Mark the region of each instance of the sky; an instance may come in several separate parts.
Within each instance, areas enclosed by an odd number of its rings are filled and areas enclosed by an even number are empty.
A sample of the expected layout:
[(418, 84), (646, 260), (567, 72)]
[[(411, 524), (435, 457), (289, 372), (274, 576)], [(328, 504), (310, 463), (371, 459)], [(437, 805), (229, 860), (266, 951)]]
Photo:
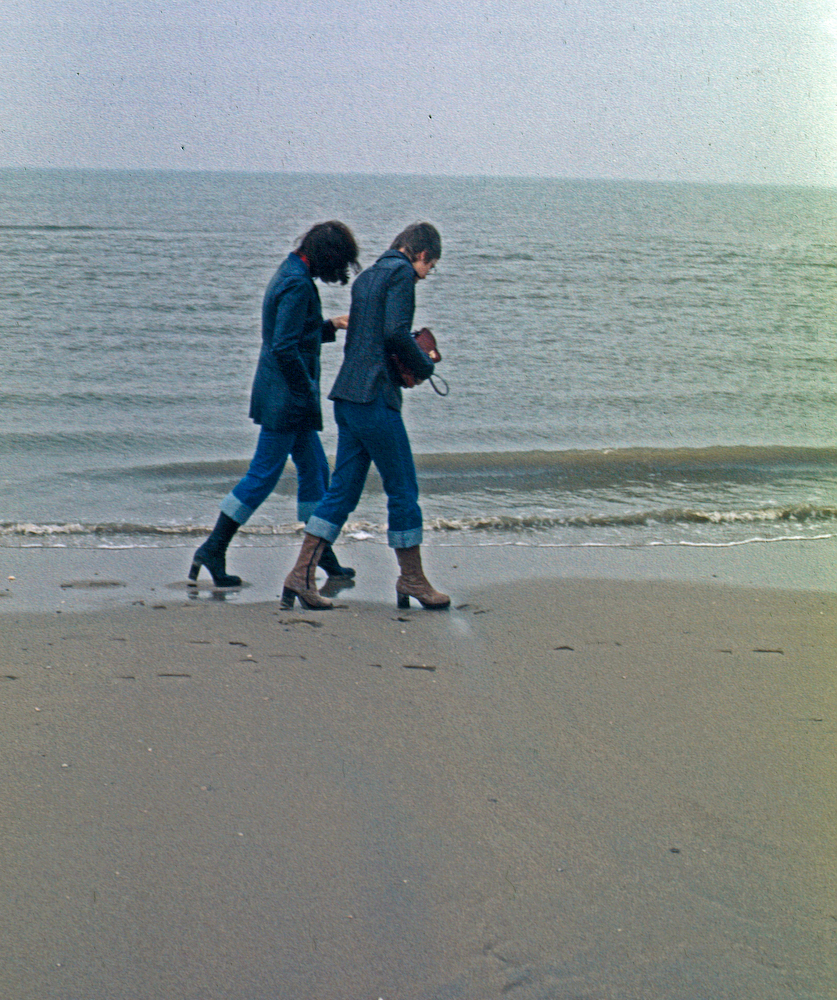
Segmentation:
[(156, 0), (0, 0), (0, 167), (106, 168), (493, 175), (815, 185), (837, 185), (837, 0), (348, 0)]

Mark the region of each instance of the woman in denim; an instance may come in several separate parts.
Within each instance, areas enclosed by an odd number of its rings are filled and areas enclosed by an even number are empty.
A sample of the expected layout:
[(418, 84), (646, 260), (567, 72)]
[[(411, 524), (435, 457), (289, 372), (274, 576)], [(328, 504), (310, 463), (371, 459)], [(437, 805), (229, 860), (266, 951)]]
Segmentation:
[[(335, 330), (347, 328), (348, 315), (323, 321), (319, 295), (314, 279), (347, 284), (350, 268), (357, 270), (357, 246), (352, 233), (342, 222), (332, 221), (313, 226), (275, 273), (267, 288), (262, 305), (262, 345), (251, 393), (250, 418), (261, 427), (255, 454), (246, 474), (221, 503), (221, 511), (212, 533), (194, 555), (188, 579), (196, 581), (202, 565), (209, 571), (217, 587), (240, 586), (241, 578), (226, 573), (225, 554), (232, 537), (274, 489), (290, 454), (298, 473), (297, 517), (306, 522), (329, 486), (328, 464), (317, 432), (322, 429), (319, 380), (321, 343), (335, 341)], [(330, 546), (319, 561), (329, 575), (353, 576), (355, 571), (340, 566)]]
[(430, 223), (416, 223), (400, 233), (380, 259), (357, 278), (353, 285), (344, 360), (329, 398), (333, 400), (338, 432), (337, 455), (331, 485), (309, 520), (298, 561), (284, 583), (283, 606), (292, 608), (295, 598), (308, 608), (327, 608), (333, 605), (317, 591), (314, 572), (328, 546), (335, 541), (348, 516), (357, 506), (372, 461), (379, 471), (388, 500), (388, 544), (395, 549), (401, 572), (396, 585), (398, 607), (407, 607), (412, 596), (427, 608), (448, 608), (451, 598), (434, 590), (425, 577), (421, 565), (422, 515), (418, 500), (418, 485), (410, 444), (401, 414), (401, 387), (390, 357), (395, 354), (420, 380), (432, 375), (435, 365), (416, 344), (411, 334), (415, 303), (415, 283), (428, 275), (441, 255), (441, 240), (437, 231)]

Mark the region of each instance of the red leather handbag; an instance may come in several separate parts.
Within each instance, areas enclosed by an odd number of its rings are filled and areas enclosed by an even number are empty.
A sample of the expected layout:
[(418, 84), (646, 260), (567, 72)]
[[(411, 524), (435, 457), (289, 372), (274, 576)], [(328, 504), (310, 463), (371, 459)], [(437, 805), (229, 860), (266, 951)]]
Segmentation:
[[(428, 328), (424, 327), (417, 332), (413, 332), (412, 335), (418, 346), (435, 364), (442, 360), (434, 335)], [(423, 380), (417, 378), (413, 372), (407, 367), (397, 355), (393, 353), (390, 358), (403, 388), (413, 388)], [(430, 376), (429, 380), (435, 392), (443, 396), (448, 395), (449, 387), (445, 380), (438, 376), (435, 377), (444, 385), (444, 391), (438, 388), (434, 381), (434, 376)]]

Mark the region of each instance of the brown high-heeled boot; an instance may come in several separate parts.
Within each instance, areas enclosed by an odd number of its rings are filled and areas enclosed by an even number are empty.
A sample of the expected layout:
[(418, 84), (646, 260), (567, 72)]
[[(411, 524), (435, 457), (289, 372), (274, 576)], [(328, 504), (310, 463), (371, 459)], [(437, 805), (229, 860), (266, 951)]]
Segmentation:
[(450, 597), (434, 589), (424, 575), (419, 546), (395, 550), (401, 573), (396, 583), (397, 605), (400, 609), (409, 608), (409, 598), (413, 597), (428, 609), (444, 609), (450, 606)]
[(330, 609), (334, 606), (331, 601), (321, 595), (317, 589), (315, 579), (316, 569), (321, 555), (328, 543), (323, 539), (306, 532), (296, 563), (284, 582), (281, 603), (282, 609), (293, 609), (295, 599), (299, 599), (302, 606), (310, 610)]

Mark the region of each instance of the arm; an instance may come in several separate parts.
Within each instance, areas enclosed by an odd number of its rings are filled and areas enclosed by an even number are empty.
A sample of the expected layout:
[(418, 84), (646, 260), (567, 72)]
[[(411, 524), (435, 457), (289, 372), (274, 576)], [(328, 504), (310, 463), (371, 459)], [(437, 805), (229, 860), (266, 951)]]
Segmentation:
[(434, 365), (427, 355), (419, 348), (411, 334), (411, 328), (415, 306), (415, 281), (412, 271), (405, 268), (399, 272), (387, 291), (384, 319), (384, 344), (387, 351), (395, 353), (406, 367), (419, 379), (424, 380), (434, 372)]
[(292, 394), (308, 400), (316, 400), (317, 392), (299, 350), (310, 300), (310, 292), (305, 283), (298, 283), (285, 288), (278, 298), (270, 347), (271, 353)]
[(336, 340), (336, 329), (347, 329), (348, 325), (348, 315), (342, 315), (325, 320), (323, 324), (321, 338), (323, 343), (334, 343)]

